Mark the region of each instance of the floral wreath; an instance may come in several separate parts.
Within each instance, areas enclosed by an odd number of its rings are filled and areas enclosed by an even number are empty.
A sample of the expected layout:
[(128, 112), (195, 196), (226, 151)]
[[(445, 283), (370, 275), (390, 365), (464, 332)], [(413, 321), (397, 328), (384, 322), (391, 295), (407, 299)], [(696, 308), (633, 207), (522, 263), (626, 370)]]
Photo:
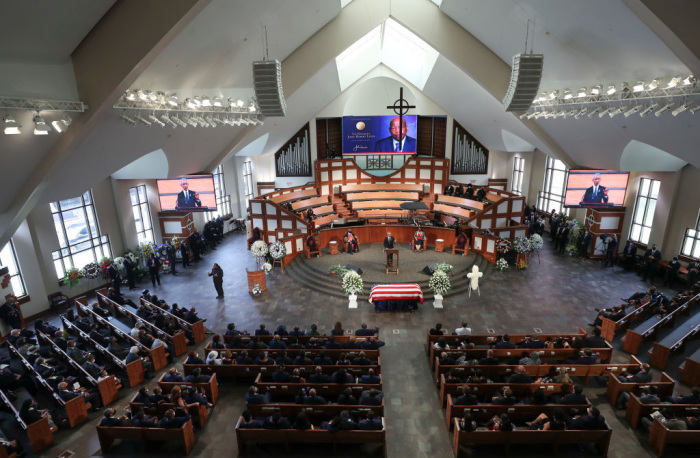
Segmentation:
[(529, 239), (531, 247), (533, 251), (540, 251), (543, 246), (543, 237), (538, 234), (532, 234)]
[(508, 253), (512, 248), (512, 244), (508, 239), (501, 237), (497, 239), (496, 244), (496, 248), (499, 253), (504, 254)]
[(268, 246), (268, 251), (274, 260), (280, 260), (284, 258), (286, 254), (286, 248), (284, 244), (280, 241), (276, 241)]
[(168, 248), (167, 244), (162, 244), (157, 246), (156, 250), (159, 256), (163, 258), (167, 258), (167, 248)]
[(250, 250), (254, 257), (259, 260), (263, 259), (268, 253), (268, 247), (266, 243), (262, 240), (258, 240), (253, 243)]
[(272, 271), (273, 267), (271, 264), (266, 262), (267, 263), (264, 263), (262, 267), (265, 272), (269, 272)]
[[(92, 262), (93, 263), (89, 263), (83, 268), (84, 274), (84, 278), (89, 279), (93, 279), (98, 277), (102, 272), (101, 268), (96, 263)], [(68, 272), (72, 272), (72, 269), (71, 271)]]
[(523, 236), (517, 236), (514, 241), (513, 247), (517, 253), (522, 254), (530, 252), (530, 243), (529, 239)]

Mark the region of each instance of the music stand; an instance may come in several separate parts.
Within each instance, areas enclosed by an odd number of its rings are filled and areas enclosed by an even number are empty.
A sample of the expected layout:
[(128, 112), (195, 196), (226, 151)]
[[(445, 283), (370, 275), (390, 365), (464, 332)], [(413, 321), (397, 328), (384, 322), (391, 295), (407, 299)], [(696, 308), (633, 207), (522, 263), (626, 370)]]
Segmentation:
[(399, 274), (399, 251), (396, 249), (387, 249), (386, 252), (386, 275), (391, 273), (395, 274)]

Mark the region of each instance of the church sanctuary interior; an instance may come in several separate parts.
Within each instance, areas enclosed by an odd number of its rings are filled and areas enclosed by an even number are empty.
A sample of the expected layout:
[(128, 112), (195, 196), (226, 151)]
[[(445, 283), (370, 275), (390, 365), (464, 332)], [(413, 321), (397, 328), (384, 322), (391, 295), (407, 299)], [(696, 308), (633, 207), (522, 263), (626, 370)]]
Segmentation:
[(691, 0), (13, 0), (0, 2), (0, 279), (0, 457), (190, 456), (389, 457), (696, 457), (700, 440), (700, 108), (700, 1)]

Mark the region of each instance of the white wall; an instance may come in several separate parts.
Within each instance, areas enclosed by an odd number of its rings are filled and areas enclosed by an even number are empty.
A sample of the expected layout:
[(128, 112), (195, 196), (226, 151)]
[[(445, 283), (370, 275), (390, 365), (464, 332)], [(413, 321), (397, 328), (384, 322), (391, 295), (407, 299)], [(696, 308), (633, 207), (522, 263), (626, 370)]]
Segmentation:
[(138, 247), (138, 240), (133, 212), (129, 192), (130, 188), (142, 185), (146, 185), (146, 193), (149, 205), (154, 234), (154, 240), (157, 244), (161, 242), (162, 238), (158, 215), (160, 211), (160, 206), (156, 180), (143, 179), (121, 180), (110, 179), (113, 191), (113, 198), (117, 212), (123, 243), (123, 249), (120, 251), (115, 251), (113, 256), (120, 256), (124, 250), (130, 250)]

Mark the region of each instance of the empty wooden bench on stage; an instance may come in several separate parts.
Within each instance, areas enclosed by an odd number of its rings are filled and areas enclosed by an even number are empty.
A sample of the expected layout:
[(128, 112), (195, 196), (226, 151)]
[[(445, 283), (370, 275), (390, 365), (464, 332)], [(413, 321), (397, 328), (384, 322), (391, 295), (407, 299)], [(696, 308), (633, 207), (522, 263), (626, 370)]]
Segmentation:
[(413, 311), (418, 309), (418, 301), (424, 302), (423, 294), (419, 285), (414, 283), (407, 283), (405, 284), (385, 284), (372, 286), (369, 296), (369, 302), (374, 304), (376, 312), (387, 311)]

